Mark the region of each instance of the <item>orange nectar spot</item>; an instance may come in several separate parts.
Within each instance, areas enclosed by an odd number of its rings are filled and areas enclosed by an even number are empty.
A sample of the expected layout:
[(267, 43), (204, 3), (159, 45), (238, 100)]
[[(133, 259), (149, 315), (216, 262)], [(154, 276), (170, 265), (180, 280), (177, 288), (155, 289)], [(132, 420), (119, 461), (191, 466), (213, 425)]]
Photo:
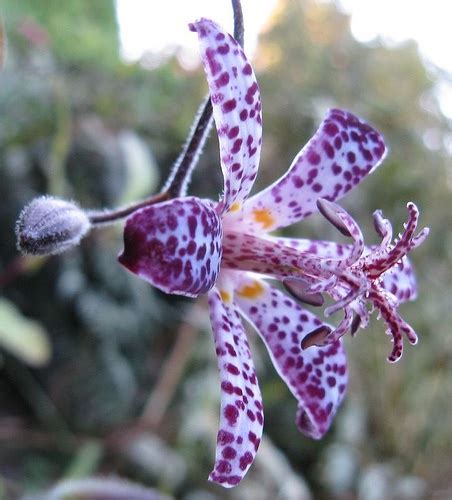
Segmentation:
[(274, 225), (275, 221), (275, 220), (269, 209), (254, 209), (253, 212), (254, 220), (259, 223), (261, 224), (263, 229), (268, 229)]
[(220, 290), (220, 295), (223, 301), (226, 302), (226, 303), (231, 302), (231, 294), (224, 290)]
[(239, 202), (234, 202), (231, 206), (230, 205), (229, 212), (235, 212), (239, 211), (241, 207), (241, 203)]
[(242, 297), (250, 299), (253, 299), (258, 297), (264, 293), (264, 288), (261, 283), (257, 281), (253, 281), (252, 285), (247, 285), (243, 286), (240, 290), (237, 291), (237, 294)]

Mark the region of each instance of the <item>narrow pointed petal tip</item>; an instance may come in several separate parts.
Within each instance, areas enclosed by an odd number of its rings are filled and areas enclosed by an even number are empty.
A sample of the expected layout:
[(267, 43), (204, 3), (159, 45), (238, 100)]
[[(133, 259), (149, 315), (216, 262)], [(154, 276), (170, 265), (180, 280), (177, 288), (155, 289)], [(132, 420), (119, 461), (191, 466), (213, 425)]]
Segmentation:
[(131, 215), (127, 220), (124, 230), (124, 250), (118, 257), (119, 262), (128, 269), (164, 292), (192, 297), (205, 293), (212, 288), (218, 275), (221, 258), (222, 225), (212, 202), (189, 197), (170, 201), (141, 209)]
[(223, 300), (222, 296), (227, 295), (222, 291), (215, 288), (209, 292), (209, 306), (221, 381), (221, 396), (220, 427), (218, 432), (215, 465), (214, 469), (209, 476), (209, 480), (227, 488), (237, 485), (245, 475), (253, 462), (261, 440), (263, 425), (263, 409), (260, 391), (246, 335), (236, 306), (230, 301)]
[(202, 19), (190, 25), (190, 29), (197, 32), (202, 60), (207, 79), (219, 141), (221, 166), (224, 178), (224, 192), (221, 209), (226, 213), (233, 205), (238, 206), (248, 195), (256, 178), (260, 157), (262, 138), (262, 108), (258, 84), (253, 70), (242, 49), (235, 39), (214, 22), (207, 19)]

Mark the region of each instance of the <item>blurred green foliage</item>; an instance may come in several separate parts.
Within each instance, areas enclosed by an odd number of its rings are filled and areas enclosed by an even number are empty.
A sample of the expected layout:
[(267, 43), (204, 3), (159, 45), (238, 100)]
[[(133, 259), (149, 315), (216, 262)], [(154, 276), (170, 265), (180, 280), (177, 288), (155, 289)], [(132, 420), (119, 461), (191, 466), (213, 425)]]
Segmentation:
[(20, 358), (23, 362), (28, 363), (33, 366), (39, 366), (44, 365), (49, 361), (51, 354), (50, 344), (46, 333), (39, 324), (22, 316), (13, 303), (4, 298), (0, 298), (0, 345)]
[[(115, 473), (183, 498), (301, 498), (282, 493), (281, 480), (290, 480), (300, 488), (304, 477), (315, 498), (366, 498), (366, 480), (377, 477), (393, 492), (412, 487), (413, 499), (443, 493), (450, 487), (452, 422), (449, 413), (452, 345), (448, 329), (452, 323), (451, 294), (452, 227), (450, 223), (451, 159), (447, 147), (451, 140), (452, 124), (440, 112), (435, 90), (439, 77), (434, 68), (426, 68), (413, 41), (390, 49), (377, 40), (365, 46), (351, 37), (348, 18), (329, 2), (282, 0), (261, 38), (255, 62), (261, 89), (264, 114), (264, 150), (256, 191), (283, 173), (296, 153), (311, 135), (328, 106), (347, 107), (383, 131), (391, 151), (384, 165), (343, 203), (371, 236), (371, 211), (381, 207), (398, 229), (405, 218), (405, 203), (413, 199), (421, 209), (421, 224), (431, 226), (431, 238), (413, 256), (419, 277), (420, 295), (416, 303), (404, 306), (402, 313), (420, 335), (420, 342), (394, 367), (384, 361), (391, 347), (379, 322), (347, 344), (351, 367), (350, 393), (332, 431), (321, 443), (304, 439), (294, 426), (295, 403), (275, 373), (261, 345), (252, 338), (266, 409), (266, 432), (271, 440), (242, 485), (227, 493), (205, 482), (212, 461), (217, 419), (218, 393), (216, 368), (206, 312), (191, 314), (192, 336), (179, 350), (181, 324), (192, 303), (160, 294), (116, 265), (116, 255), (121, 246), (121, 227), (94, 232), (77, 250), (32, 264), (16, 258), (13, 224), (22, 206), (36, 195), (47, 192), (77, 199), (86, 207), (111, 206), (128, 200), (133, 176), (129, 166), (137, 159), (124, 144), (124, 133), (131, 134), (157, 162), (142, 189), (155, 190), (152, 179), (165, 176), (177, 155), (206, 87), (201, 72), (186, 73), (172, 57), (152, 71), (120, 61), (114, 3), (109, 1), (3, 0), (1, 7), (9, 40), (8, 61), (0, 77), (0, 222), (1, 226), (0, 269), (4, 295), (23, 316), (41, 325), (51, 337), (53, 356), (46, 368), (32, 369), (2, 350), (0, 378), (0, 477), (5, 495), (15, 498), (21, 491), (34, 491), (81, 470), (86, 474)], [(183, 368), (173, 395), (171, 381), (162, 387), (171, 405), (153, 427), (153, 435), (139, 433), (136, 424), (154, 387), (162, 389), (161, 378), (169, 361)], [(222, 182), (214, 133), (191, 183), (193, 193), (216, 198)], [(339, 236), (322, 219), (314, 217), (286, 233), (335, 240)], [(86, 465), (80, 469), (80, 457), (94, 448)], [(275, 479), (271, 472), (277, 462), (282, 472)], [(290, 461), (277, 458), (279, 448)], [(152, 403), (163, 395), (154, 391)]]
[(63, 5), (57, 0), (47, 0), (43, 2), (2, 0), (1, 8), (9, 26), (17, 29), (8, 31), (10, 42), (13, 46), (27, 52), (27, 40), (42, 46), (51, 45), (52, 54), (57, 62), (67, 66), (74, 65), (96, 66), (97, 69), (111, 69), (118, 65), (118, 54), (119, 46), (114, 3), (107, 0), (93, 2), (89, 0), (66, 0)]

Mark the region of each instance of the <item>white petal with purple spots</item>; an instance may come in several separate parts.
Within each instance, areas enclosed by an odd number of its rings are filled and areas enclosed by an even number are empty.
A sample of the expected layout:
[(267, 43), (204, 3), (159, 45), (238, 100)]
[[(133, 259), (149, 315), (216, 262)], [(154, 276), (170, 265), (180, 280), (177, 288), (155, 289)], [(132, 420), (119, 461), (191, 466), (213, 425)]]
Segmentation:
[(231, 219), (246, 225), (247, 230), (257, 231), (264, 230), (269, 231), (290, 225), (317, 211), (316, 200), (322, 198), (332, 201), (340, 199), (381, 163), (385, 154), (385, 145), (382, 137), (378, 132), (349, 112), (333, 109), (328, 114), (315, 134), (296, 157), (286, 174), (266, 189), (253, 196), (244, 204), (242, 212), (231, 214)]
[(236, 290), (235, 299), (241, 311), (256, 329), (267, 347), (276, 369), (298, 401), (297, 425), (304, 434), (316, 439), (321, 438), (328, 430), (338, 407), (343, 399), (347, 383), (347, 367), (345, 353), (341, 342), (321, 347), (312, 346), (302, 351), (301, 346), (303, 338), (309, 333), (322, 325), (321, 321), (284, 294), (261, 280), (246, 278), (242, 275), (239, 288)]
[(119, 257), (119, 262), (132, 272), (149, 282), (166, 293), (178, 294), (193, 297), (206, 292), (212, 288), (218, 275), (221, 258), (222, 224), (211, 201), (190, 197), (186, 197), (150, 206), (136, 211), (127, 219), (124, 231), (124, 251)]
[(260, 156), (262, 137), (262, 120), (260, 95), (258, 85), (252, 68), (238, 43), (215, 23), (206, 19), (191, 24), (189, 28), (198, 33), (202, 59), (207, 78), (219, 140), (221, 165), (224, 177), (223, 211), (227, 211), (235, 201), (238, 205), (248, 196), (256, 177)]
[(220, 426), (217, 438), (216, 460), (214, 469), (208, 479), (226, 487), (231, 487), (239, 483), (246, 473), (253, 461), (261, 440), (263, 425), (263, 410), (261, 396), (248, 343), (239, 313), (232, 300), (231, 292), (214, 288), (209, 293), (209, 306), (221, 381), (221, 395)]
[(388, 271), (382, 276), (382, 284), (383, 288), (393, 294), (397, 299), (401, 303), (408, 301), (414, 301), (417, 297), (417, 284), (416, 277), (413, 266), (408, 258), (404, 257), (399, 264), (396, 265)]
[(327, 277), (331, 274), (321, 269), (321, 259), (306, 252), (300, 252), (286, 245), (273, 241), (268, 238), (253, 234), (225, 231), (223, 242), (223, 250), (222, 269), (240, 270), (253, 272), (279, 279), (295, 277), (302, 278), (309, 274), (318, 278)]

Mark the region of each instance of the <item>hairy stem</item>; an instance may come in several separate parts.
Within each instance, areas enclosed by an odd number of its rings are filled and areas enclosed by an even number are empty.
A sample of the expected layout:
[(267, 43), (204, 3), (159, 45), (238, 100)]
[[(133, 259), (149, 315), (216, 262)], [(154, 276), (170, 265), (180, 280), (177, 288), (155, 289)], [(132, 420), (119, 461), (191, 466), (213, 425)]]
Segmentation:
[(126, 217), (137, 210), (154, 204), (169, 200), (170, 198), (168, 192), (163, 192), (145, 199), (133, 204), (132, 204), (112, 210), (102, 210), (98, 211), (92, 210), (87, 212), (89, 220), (92, 225), (99, 225), (110, 224)]

